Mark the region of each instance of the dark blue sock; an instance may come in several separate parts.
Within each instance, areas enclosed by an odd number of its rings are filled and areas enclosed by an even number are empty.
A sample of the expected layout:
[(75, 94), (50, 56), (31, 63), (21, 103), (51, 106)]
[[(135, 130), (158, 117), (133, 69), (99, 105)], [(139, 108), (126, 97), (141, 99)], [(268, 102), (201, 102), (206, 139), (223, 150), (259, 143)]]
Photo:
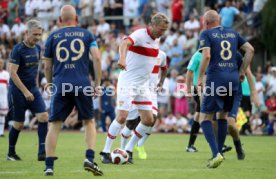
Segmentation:
[(209, 144), (210, 148), (211, 148), (213, 157), (217, 156), (218, 150), (216, 142), (214, 133), (212, 123), (210, 120), (206, 120), (201, 123), (201, 127), (203, 131), (204, 135), (206, 139)]
[(9, 155), (17, 153), (15, 151), (15, 148), (17, 141), (20, 131), (20, 130), (15, 129), (12, 125), (12, 128), (10, 129), (9, 136), (9, 151), (8, 153)]
[(38, 131), (39, 143), (38, 154), (44, 154), (45, 152), (45, 141), (47, 133), (48, 127), (48, 123), (46, 122), (42, 122), (44, 123), (39, 122), (38, 125)]
[(52, 169), (54, 168), (54, 160), (57, 158), (55, 157), (46, 157), (45, 163), (46, 167), (47, 170), (49, 168)]
[(94, 157), (94, 150), (90, 149), (87, 149), (86, 152), (86, 157), (89, 161), (93, 163)]
[(222, 149), (227, 135), (227, 128), (228, 128), (227, 124), (227, 120), (225, 119), (219, 119), (217, 120), (218, 128), (218, 137), (217, 135), (218, 149), (220, 153), (222, 153)]
[(237, 152), (241, 147), (241, 141), (239, 140), (235, 141), (234, 139), (233, 141)]

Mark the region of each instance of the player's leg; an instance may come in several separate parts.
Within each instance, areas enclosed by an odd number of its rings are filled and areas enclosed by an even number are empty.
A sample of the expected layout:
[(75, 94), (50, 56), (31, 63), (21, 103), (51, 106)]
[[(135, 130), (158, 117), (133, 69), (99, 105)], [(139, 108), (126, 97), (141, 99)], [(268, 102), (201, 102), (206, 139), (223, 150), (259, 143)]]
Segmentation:
[(29, 103), (28, 108), (33, 112), (31, 113), (35, 113), (38, 121), (38, 142), (39, 140), (38, 157), (38, 161), (44, 161), (45, 159), (45, 141), (47, 133), (48, 127), (48, 114), (46, 111), (46, 107), (43, 99), (41, 95), (41, 94), (37, 88), (35, 88), (31, 91), (34, 96), (34, 100), (30, 105)]
[(137, 143), (143, 136), (148, 135), (145, 133), (150, 133), (151, 131), (152, 125), (154, 124), (153, 113), (152, 115), (151, 105), (150, 105), (148, 110), (146, 110), (146, 108), (143, 110), (139, 109), (139, 113), (141, 118), (141, 121), (135, 129), (134, 131), (134, 135), (133, 135), (128, 143), (125, 148), (129, 155), (129, 163), (133, 163), (132, 153), (134, 147)]
[(225, 140), (227, 135), (227, 127), (228, 129), (227, 120), (228, 112), (218, 112), (217, 115), (217, 140), (219, 153), (223, 154), (222, 153), (222, 149), (224, 145)]
[(186, 149), (187, 152), (195, 152), (199, 151), (194, 147), (195, 140), (196, 142), (197, 135), (199, 131), (200, 127), (200, 125), (198, 121), (199, 121), (199, 112), (196, 112), (194, 116), (193, 124), (192, 125), (190, 134), (189, 141), (188, 145)]
[(126, 91), (130, 89), (126, 88), (122, 88), (118, 87), (117, 90), (117, 114), (116, 119), (112, 121), (111, 125), (109, 127), (105, 144), (104, 149), (100, 152), (102, 163), (109, 164), (107, 163), (111, 163), (111, 156), (110, 158), (111, 147), (116, 137), (119, 133), (122, 126), (125, 122), (127, 118), (128, 114), (129, 109), (130, 111), (131, 105), (131, 101), (132, 101), (134, 97), (130, 95), (129, 91)]
[(6, 97), (4, 96), (5, 97), (1, 97), (0, 100), (0, 137), (4, 137), (4, 132), (5, 122), (5, 118), (8, 112), (8, 102)]
[(125, 149), (125, 147), (129, 138), (131, 135), (132, 130), (134, 130), (137, 125), (135, 124), (137, 124), (137, 120), (140, 120), (139, 114), (138, 110), (133, 108), (133, 109), (129, 111), (128, 116), (126, 120), (126, 124), (122, 130), (121, 133), (121, 149)]
[(46, 155), (45, 164), (45, 175), (53, 175), (54, 173), (54, 161), (58, 159), (57, 158), (55, 154), (56, 147), (58, 138), (62, 124), (62, 123), (72, 111), (74, 106), (74, 99), (69, 96), (68, 94), (64, 95), (60, 94), (55, 94), (55, 95), (51, 97), (51, 102), (49, 119), (49, 123), (48, 130), (45, 142)]
[(17, 91), (15, 90), (10, 90), (9, 93), (8, 97), (9, 107), (9, 111), (8, 116), (9, 120), (13, 120), (14, 121), (12, 126), (9, 132), (9, 145), (7, 159), (12, 161), (21, 160), (21, 159), (16, 153), (16, 146), (19, 135), (24, 126), (25, 113), (26, 107), (26, 103), (27, 103), (23, 95)]

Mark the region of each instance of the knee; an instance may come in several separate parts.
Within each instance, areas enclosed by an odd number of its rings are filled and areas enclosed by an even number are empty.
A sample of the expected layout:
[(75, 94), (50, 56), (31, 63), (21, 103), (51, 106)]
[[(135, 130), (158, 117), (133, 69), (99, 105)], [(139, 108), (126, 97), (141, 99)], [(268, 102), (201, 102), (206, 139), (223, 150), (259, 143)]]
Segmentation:
[(49, 113), (45, 112), (41, 114), (37, 117), (37, 120), (40, 122), (48, 122), (48, 114)]
[(22, 122), (14, 122), (13, 125), (13, 127), (17, 130), (21, 131), (24, 127), (24, 123)]
[(126, 119), (127, 119), (128, 113), (121, 112), (121, 114), (120, 112), (116, 118), (117, 122), (122, 125), (123, 124), (125, 123)]

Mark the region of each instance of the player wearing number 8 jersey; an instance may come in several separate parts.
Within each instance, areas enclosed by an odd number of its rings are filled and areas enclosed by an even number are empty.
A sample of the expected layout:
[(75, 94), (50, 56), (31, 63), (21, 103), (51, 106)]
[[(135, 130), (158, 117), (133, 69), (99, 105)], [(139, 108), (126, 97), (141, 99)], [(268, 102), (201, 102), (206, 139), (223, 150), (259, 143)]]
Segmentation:
[[(46, 138), (46, 163), (45, 175), (53, 175), (54, 161), (57, 157), (55, 155), (55, 150), (58, 136), (62, 123), (67, 117), (75, 105), (78, 111), (79, 120), (83, 120), (85, 128), (85, 139), (87, 147), (86, 154), (86, 158), (84, 162), (84, 169), (90, 171), (95, 175), (104, 175), (95, 162), (94, 161), (94, 151), (96, 135), (95, 122), (93, 118), (93, 109), (92, 96), (87, 95), (83, 92), (86, 87), (90, 87), (89, 72), (89, 52), (93, 58), (96, 75), (95, 86), (99, 86), (101, 78), (101, 70), (100, 55), (96, 41), (90, 32), (77, 26), (77, 18), (75, 9), (69, 5), (62, 6), (60, 20), (62, 28), (54, 32), (48, 37), (44, 56), (45, 64), (45, 74), (48, 83), (53, 83), (57, 89), (57, 93), (52, 96), (50, 110), (50, 120), (49, 131)], [(63, 86), (65, 83), (70, 84), (72, 88), (79, 87), (77, 92), (73, 90), (69, 92), (65, 93)], [(52, 73), (52, 69), (54, 69), (53, 76)]]
[[(254, 53), (254, 48), (247, 42), (236, 32), (232, 30), (225, 29), (219, 26), (220, 23), (219, 16), (216, 11), (210, 10), (205, 13), (204, 18), (204, 24), (207, 29), (201, 33), (200, 40), (200, 49), (202, 52), (203, 57), (201, 62), (199, 78), (198, 79), (198, 87), (203, 88), (203, 77), (207, 68), (206, 76), (207, 75), (203, 99), (201, 107), (200, 116), (201, 126), (206, 139), (210, 146), (213, 155), (207, 166), (210, 168), (215, 168), (219, 166), (223, 160), (222, 153), (222, 147), (223, 147), (227, 132), (227, 116), (233, 105), (233, 98), (238, 89), (239, 81), (239, 76), (244, 76), (245, 72), (253, 57)], [(243, 50), (245, 53), (243, 63), (239, 71), (238, 69), (237, 60), (237, 53), (239, 49)], [(217, 111), (217, 122), (218, 130), (217, 145), (216, 142), (215, 135), (213, 131), (212, 122), (213, 116)], [(215, 92), (211, 94), (211, 88)]]

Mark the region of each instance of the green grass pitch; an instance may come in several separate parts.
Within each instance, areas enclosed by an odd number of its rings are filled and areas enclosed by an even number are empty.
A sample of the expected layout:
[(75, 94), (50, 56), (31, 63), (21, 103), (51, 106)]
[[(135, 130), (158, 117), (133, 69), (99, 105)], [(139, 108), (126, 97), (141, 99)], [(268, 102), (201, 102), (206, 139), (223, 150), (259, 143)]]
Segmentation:
[[(99, 152), (103, 147), (106, 135), (104, 134), (98, 134), (97, 138), (96, 155), (95, 159), (105, 173), (101, 178), (124, 179), (172, 179), (191, 178), (206, 179), (210, 178), (214, 179), (219, 178), (235, 179), (239, 178), (244, 179), (261, 179), (276, 178), (276, 137), (252, 136), (241, 137), (246, 154), (246, 158), (243, 162), (237, 160), (234, 148), (229, 152), (225, 154), (226, 160), (216, 169), (210, 169), (206, 168), (207, 160), (211, 155), (209, 147), (202, 134), (199, 136), (195, 146), (199, 149), (199, 153), (187, 153), (185, 150), (188, 140), (189, 135), (171, 134), (152, 134), (145, 146), (148, 156), (148, 160), (139, 160), (134, 152), (134, 165), (107, 165), (101, 164), (99, 157)], [(21, 132), (17, 146), (17, 152), (23, 160), (16, 162), (6, 161), (6, 157), (8, 145), (8, 141), (7, 132), (5, 138), (0, 138), (0, 179), (17, 178), (36, 179), (41, 178), (45, 178), (43, 171), (44, 167), (44, 162), (37, 162), (37, 134), (34, 132), (26, 132)], [(62, 132), (59, 139), (56, 153), (59, 158), (55, 163), (55, 169), (54, 178), (79, 178), (81, 179), (95, 177), (90, 173), (84, 171), (82, 167), (84, 158), (85, 148), (83, 133), (71, 132)], [(229, 135), (225, 144), (233, 146), (232, 140)], [(113, 148), (119, 147), (120, 138), (119, 136), (113, 146)]]

